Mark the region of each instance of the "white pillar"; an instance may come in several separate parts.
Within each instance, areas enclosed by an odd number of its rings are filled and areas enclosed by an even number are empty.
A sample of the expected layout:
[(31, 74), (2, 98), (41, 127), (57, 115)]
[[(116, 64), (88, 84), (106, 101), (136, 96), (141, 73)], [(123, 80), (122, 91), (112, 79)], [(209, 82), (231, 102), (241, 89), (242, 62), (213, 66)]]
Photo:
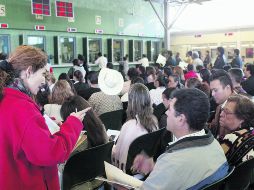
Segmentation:
[(170, 10), (169, 12), (169, 5), (168, 0), (164, 0), (164, 26), (165, 24), (166, 28), (164, 28), (164, 39), (165, 49), (170, 50), (170, 33), (169, 28), (168, 30), (170, 24), (169, 19), (170, 15), (169, 14)]

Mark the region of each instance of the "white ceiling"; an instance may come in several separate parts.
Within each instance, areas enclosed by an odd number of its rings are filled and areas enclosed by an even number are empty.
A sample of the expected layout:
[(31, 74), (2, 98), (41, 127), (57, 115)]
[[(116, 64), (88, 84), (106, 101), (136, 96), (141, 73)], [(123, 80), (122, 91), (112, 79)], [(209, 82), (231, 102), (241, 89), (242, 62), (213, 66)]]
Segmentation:
[[(204, 2), (200, 5), (201, 4), (193, 3), (189, 4), (183, 11), (174, 24), (170, 32), (176, 32), (201, 31), (205, 31), (221, 29), (228, 28), (233, 28), (235, 29), (245, 27), (254, 27), (254, 0), (212, 0), (210, 1)], [(169, 19), (173, 20), (177, 11), (179, 8), (179, 6), (171, 6), (170, 11), (171, 15)]]

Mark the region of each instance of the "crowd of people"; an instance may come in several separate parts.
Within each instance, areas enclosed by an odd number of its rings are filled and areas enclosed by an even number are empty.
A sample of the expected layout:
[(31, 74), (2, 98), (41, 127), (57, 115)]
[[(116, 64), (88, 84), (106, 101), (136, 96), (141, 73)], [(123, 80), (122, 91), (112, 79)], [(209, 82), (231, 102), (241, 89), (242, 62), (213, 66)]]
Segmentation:
[[(199, 189), (226, 176), (230, 165), (236, 166), (243, 162), (254, 158), (254, 104), (253, 100), (254, 92), (254, 64), (243, 64), (239, 56), (240, 52), (236, 48), (234, 60), (230, 63), (226, 63), (223, 47), (217, 47), (217, 60), (212, 64), (208, 52), (204, 60), (200, 59), (200, 53), (189, 51), (185, 60), (188, 65), (185, 69), (178, 65), (182, 61), (178, 53), (177, 58), (173, 58), (173, 54), (169, 51), (165, 66), (156, 63), (152, 66), (147, 64), (146, 55), (136, 67), (128, 67), (127, 55), (122, 66), (125, 71), (121, 72), (107, 67), (105, 58), (100, 54), (97, 63), (99, 67), (99, 71), (90, 71), (82, 54), (73, 60), (73, 66), (68, 72), (60, 74), (57, 81), (52, 73), (47, 68), (47, 56), (42, 50), (29, 46), (19, 46), (8, 58), (0, 62), (0, 152), (2, 156), (0, 162), (0, 189), (60, 189), (61, 181), (61, 174), (67, 159), (78, 152), (106, 143), (111, 140), (107, 135), (105, 126), (99, 116), (104, 114), (123, 109), (123, 119), (120, 134), (112, 150), (112, 163), (125, 172), (125, 168), (130, 144), (137, 138), (145, 134), (151, 133), (164, 127), (172, 136), (172, 141), (164, 142), (168, 146), (156, 161), (149, 157), (142, 151), (134, 161), (132, 170), (148, 176), (142, 184), (140, 189), (192, 189)], [(51, 131), (45, 120), (45, 114), (60, 127), (55, 132)], [(86, 189), (94, 188), (101, 184), (93, 181), (79, 186)]]

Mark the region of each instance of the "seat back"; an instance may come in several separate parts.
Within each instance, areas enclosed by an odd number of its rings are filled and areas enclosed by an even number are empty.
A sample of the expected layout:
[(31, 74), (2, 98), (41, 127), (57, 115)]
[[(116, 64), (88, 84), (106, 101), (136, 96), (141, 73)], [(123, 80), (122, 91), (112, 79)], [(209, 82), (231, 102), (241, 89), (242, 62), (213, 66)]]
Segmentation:
[(202, 188), (202, 190), (222, 190), (224, 189), (225, 181), (231, 174), (232, 176), (232, 174), (235, 169), (235, 167), (234, 166), (230, 166), (228, 172), (228, 174), (224, 177), (211, 184), (208, 185)]
[(161, 103), (156, 106), (154, 108), (153, 114), (155, 115), (158, 121), (160, 121), (161, 117), (166, 111), (166, 109), (163, 103)]
[(252, 172), (254, 168), (254, 158), (251, 159), (246, 161), (238, 165), (235, 169), (231, 176), (228, 177), (226, 181), (225, 189), (230, 190), (243, 190), (248, 189), (248, 188), (250, 184)]
[(162, 134), (165, 129), (163, 128), (158, 130), (141, 136), (134, 140), (131, 144), (129, 148), (128, 153), (125, 170), (127, 174), (131, 174), (131, 167), (136, 156), (143, 151), (150, 157), (154, 157), (156, 154), (160, 145), (160, 141)]
[(99, 116), (105, 126), (106, 130), (109, 129), (116, 130), (120, 130), (122, 125), (123, 110), (121, 109), (122, 110), (118, 110), (110, 112), (105, 113)]
[(94, 147), (93, 148), (87, 149), (74, 155), (69, 158), (64, 168), (63, 175), (63, 182), (62, 184), (63, 190), (68, 190), (72, 187), (76, 185), (81, 184), (94, 179), (95, 177), (105, 175), (104, 162), (104, 161), (111, 162), (111, 153), (114, 142), (113, 141), (105, 144)]

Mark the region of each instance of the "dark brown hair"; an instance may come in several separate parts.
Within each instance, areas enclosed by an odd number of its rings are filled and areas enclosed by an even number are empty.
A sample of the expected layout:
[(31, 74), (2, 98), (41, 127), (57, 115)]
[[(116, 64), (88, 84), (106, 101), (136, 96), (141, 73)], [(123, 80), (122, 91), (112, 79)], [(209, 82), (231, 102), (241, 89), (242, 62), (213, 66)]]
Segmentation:
[[(102, 122), (93, 110), (92, 109), (87, 112), (87, 113), (83, 121), (83, 125), (85, 130), (87, 131), (88, 147), (92, 147), (107, 143), (108, 142), (108, 138), (106, 132), (106, 130)], [(65, 121), (70, 114), (71, 113), (76, 111), (80, 111), (86, 108), (91, 107), (87, 101), (81, 97), (79, 96), (74, 96), (69, 98), (63, 103), (63, 104), (61, 108), (61, 116)]]

